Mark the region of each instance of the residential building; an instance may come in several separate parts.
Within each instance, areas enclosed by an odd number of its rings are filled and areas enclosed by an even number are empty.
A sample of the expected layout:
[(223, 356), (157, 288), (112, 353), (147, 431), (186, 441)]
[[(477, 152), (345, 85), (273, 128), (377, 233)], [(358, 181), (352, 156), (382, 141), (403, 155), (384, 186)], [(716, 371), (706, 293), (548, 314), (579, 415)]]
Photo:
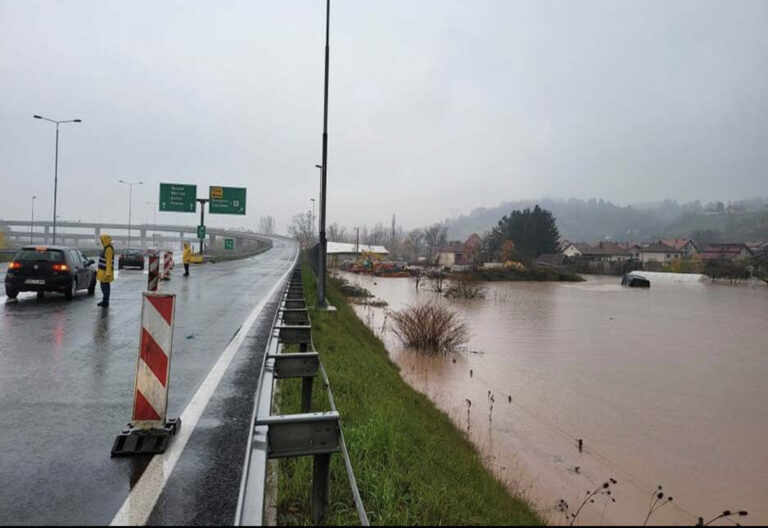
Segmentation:
[(661, 243), (683, 252), (684, 257), (691, 258), (698, 253), (698, 249), (695, 244), (691, 239), (684, 238), (669, 239), (663, 240), (662, 239)]
[(735, 261), (751, 257), (753, 253), (746, 244), (740, 243), (713, 243), (708, 245), (706, 249), (700, 254), (701, 260), (724, 260)]
[(374, 254), (380, 257), (388, 256), (389, 252), (384, 246), (380, 246), (364, 244), (334, 242), (328, 241), (327, 246), (326, 254), (329, 267), (338, 267), (343, 261), (353, 261), (360, 257), (364, 252)]
[(683, 257), (684, 253), (682, 251), (669, 246), (660, 242), (646, 245), (636, 248), (637, 259), (644, 264), (650, 262), (666, 263)]
[(596, 245), (585, 248), (581, 251), (581, 256), (599, 262), (623, 262), (632, 258), (632, 254), (628, 251), (622, 248), (619, 244), (611, 242), (600, 242)]
[(578, 257), (582, 256), (585, 252), (589, 251), (593, 247), (589, 244), (585, 243), (568, 243), (561, 252), (565, 255), (569, 257)]
[(447, 246), (441, 249), (438, 254), (438, 264), (444, 267), (452, 267), (456, 265), (464, 265), (463, 252), (463, 243), (459, 241), (452, 241), (447, 244)]

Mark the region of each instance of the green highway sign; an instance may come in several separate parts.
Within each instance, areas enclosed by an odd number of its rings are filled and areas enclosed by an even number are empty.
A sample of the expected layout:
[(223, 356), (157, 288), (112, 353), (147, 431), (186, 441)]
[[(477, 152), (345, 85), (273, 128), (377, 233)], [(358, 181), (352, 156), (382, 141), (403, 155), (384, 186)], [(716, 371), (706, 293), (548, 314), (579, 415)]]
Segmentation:
[(206, 232), (206, 226), (202, 225), (201, 225), (197, 227), (197, 238), (201, 240), (205, 238)]
[(196, 185), (160, 183), (159, 211), (164, 212), (177, 212), (196, 213), (196, 200), (197, 194)]
[(224, 248), (227, 250), (234, 250), (234, 239), (230, 238), (225, 238), (224, 241)]
[(246, 188), (239, 188), (212, 186), (209, 189), (209, 213), (214, 214), (225, 214), (246, 215)]

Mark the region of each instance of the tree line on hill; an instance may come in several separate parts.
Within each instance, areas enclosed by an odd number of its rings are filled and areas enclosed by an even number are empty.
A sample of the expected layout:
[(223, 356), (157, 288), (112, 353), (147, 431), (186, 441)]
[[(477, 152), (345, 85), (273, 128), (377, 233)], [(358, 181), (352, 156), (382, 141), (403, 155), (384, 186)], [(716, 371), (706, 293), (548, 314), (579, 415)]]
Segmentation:
[(696, 201), (681, 204), (672, 200), (623, 206), (615, 205), (609, 201), (593, 199), (544, 200), (507, 202), (496, 207), (475, 209), (468, 214), (447, 221), (451, 239), (465, 239), (474, 232), (481, 233), (510, 211), (531, 208), (538, 204), (556, 217), (561, 236), (569, 241), (592, 242), (604, 240), (646, 242), (671, 238), (692, 238), (701, 242), (743, 242), (768, 239), (768, 201), (758, 198), (730, 202), (715, 202), (703, 203)]

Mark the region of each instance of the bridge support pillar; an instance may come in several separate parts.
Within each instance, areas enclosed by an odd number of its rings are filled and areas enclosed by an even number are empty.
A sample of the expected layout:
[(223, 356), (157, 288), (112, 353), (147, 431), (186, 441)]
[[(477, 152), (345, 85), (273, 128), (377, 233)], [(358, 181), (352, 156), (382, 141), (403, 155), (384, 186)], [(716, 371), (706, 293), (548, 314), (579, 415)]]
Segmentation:
[(45, 225), (44, 228), (43, 244), (46, 245), (48, 244), (49, 238), (49, 234), (50, 230), (49, 226)]
[(146, 229), (141, 229), (140, 232), (140, 238), (141, 248), (144, 249), (147, 247), (146, 239), (146, 235), (147, 233)]

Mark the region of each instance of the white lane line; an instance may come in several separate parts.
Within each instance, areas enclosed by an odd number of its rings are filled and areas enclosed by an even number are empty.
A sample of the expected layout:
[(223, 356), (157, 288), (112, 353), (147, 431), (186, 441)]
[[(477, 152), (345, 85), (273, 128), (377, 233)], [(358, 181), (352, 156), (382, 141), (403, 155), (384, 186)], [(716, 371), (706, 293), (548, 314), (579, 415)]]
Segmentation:
[(144, 525), (148, 519), (186, 445), (212, 396), (251, 328), (268, 302), (269, 303), (291, 273), (296, 254), (289, 262), (287, 270), (258, 305), (251, 312), (238, 332), (226, 348), (181, 415), (182, 426), (179, 432), (164, 455), (155, 455), (139, 480), (131, 490), (121, 507), (111, 522), (109, 526)]

